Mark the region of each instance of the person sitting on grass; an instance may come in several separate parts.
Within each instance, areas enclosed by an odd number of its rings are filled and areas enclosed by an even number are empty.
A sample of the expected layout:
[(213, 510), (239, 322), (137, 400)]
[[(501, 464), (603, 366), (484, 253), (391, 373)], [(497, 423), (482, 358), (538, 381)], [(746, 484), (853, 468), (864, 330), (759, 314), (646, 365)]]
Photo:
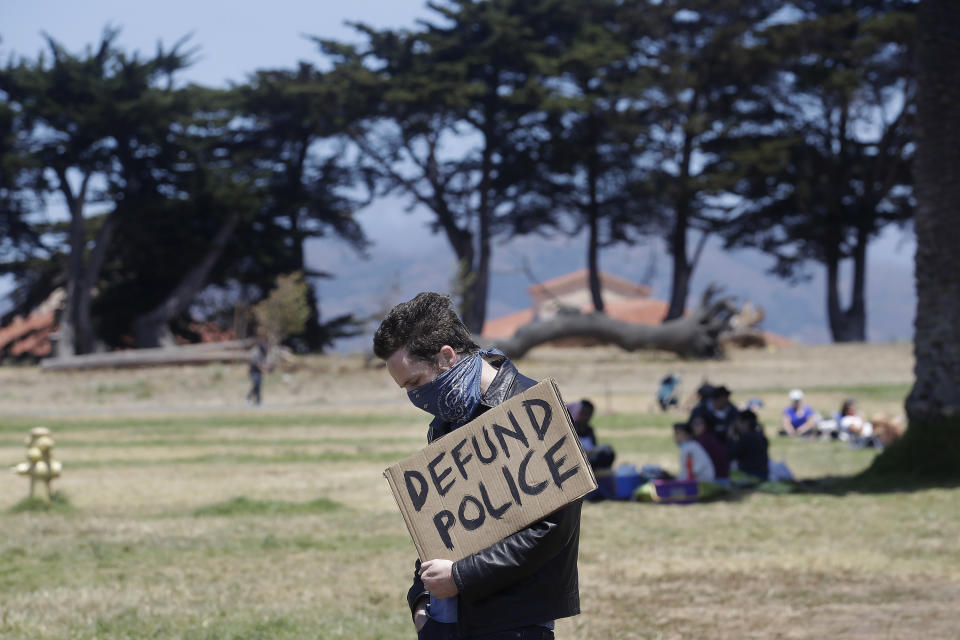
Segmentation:
[(852, 446), (863, 447), (875, 446), (873, 424), (867, 421), (859, 410), (855, 399), (847, 398), (842, 404), (838, 420), (838, 425), (841, 439), (849, 441)]
[(691, 422), (691, 427), (696, 439), (707, 453), (711, 460), (715, 471), (715, 480), (721, 484), (725, 484), (729, 479), (729, 473), (730, 465), (724, 445), (717, 437), (706, 428), (706, 424), (702, 417), (696, 416)]
[(803, 392), (799, 389), (794, 389), (789, 392), (790, 405), (783, 410), (781, 435), (812, 437), (818, 435), (818, 423), (816, 414), (810, 406), (803, 402)]
[(689, 423), (682, 422), (673, 424), (674, 432), (674, 439), (679, 449), (679, 471), (676, 479), (685, 480), (713, 482), (716, 478), (715, 469), (709, 455), (703, 447), (696, 439)]
[(684, 411), (694, 412), (706, 404), (713, 392), (713, 387), (705, 378), (702, 383), (680, 404), (679, 408)]
[(738, 413), (737, 407), (730, 402), (731, 391), (726, 387), (722, 386), (712, 387), (709, 391), (709, 397), (692, 411), (689, 419), (691, 423), (695, 417), (702, 417), (707, 427), (721, 442), (725, 442), (727, 438), (727, 433)]
[(751, 411), (743, 411), (738, 416), (731, 431), (730, 438), (727, 443), (727, 452), (730, 460), (736, 464), (739, 470), (764, 481), (768, 479), (770, 462), (768, 452), (769, 444), (755, 413)]
[(595, 411), (595, 406), (590, 400), (584, 399), (578, 402), (568, 404), (567, 408), (570, 413), (581, 444), (593, 469), (607, 469), (611, 467), (615, 458), (615, 453), (611, 445), (599, 445), (596, 438), (596, 433), (590, 422)]

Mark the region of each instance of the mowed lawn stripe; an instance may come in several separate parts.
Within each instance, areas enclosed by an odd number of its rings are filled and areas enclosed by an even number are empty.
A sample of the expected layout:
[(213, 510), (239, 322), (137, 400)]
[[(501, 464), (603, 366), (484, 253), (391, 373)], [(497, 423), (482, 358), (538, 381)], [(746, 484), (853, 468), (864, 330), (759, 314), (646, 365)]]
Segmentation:
[(396, 450), (357, 452), (338, 452), (332, 451), (317, 453), (308, 453), (293, 451), (271, 454), (241, 453), (216, 453), (193, 456), (186, 456), (156, 459), (144, 458), (110, 458), (95, 460), (79, 460), (71, 463), (69, 467), (77, 469), (93, 469), (126, 467), (191, 465), (212, 464), (240, 464), (249, 465), (272, 464), (334, 463), (357, 462), (371, 462), (390, 463), (413, 453), (413, 449), (398, 449)]
[[(247, 438), (213, 437), (205, 434), (197, 437), (161, 438), (151, 437), (138, 438), (132, 434), (121, 437), (111, 437), (110, 441), (98, 440), (74, 440), (61, 436), (56, 442), (56, 450), (71, 449), (106, 448), (206, 447), (222, 447), (226, 448), (335, 445), (350, 445), (357, 446), (374, 444), (380, 446), (400, 446), (417, 442), (414, 437), (396, 437), (368, 436), (360, 434), (356, 437), (333, 437), (319, 436), (315, 438)], [(0, 438), (0, 447), (23, 447), (23, 439)]]
[(35, 426), (42, 425), (56, 431), (124, 430), (158, 429), (158, 433), (191, 432), (197, 429), (217, 427), (244, 428), (272, 428), (296, 426), (314, 427), (323, 425), (365, 427), (393, 425), (427, 424), (416, 416), (372, 414), (367, 415), (286, 413), (251, 415), (240, 414), (218, 415), (188, 415), (178, 416), (167, 414), (156, 417), (128, 417), (102, 416), (80, 418), (52, 416), (7, 416), (0, 420), (0, 433), (25, 433)]

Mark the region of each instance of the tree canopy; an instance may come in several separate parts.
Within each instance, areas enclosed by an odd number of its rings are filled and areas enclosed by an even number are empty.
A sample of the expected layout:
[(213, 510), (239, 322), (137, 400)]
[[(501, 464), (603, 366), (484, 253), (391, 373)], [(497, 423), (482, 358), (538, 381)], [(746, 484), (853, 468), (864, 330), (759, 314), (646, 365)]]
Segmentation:
[[(586, 233), (593, 306), (603, 312), (598, 273), (604, 247), (658, 237), (670, 251), (672, 267), (669, 319), (683, 315), (694, 270), (708, 236), (722, 236), (728, 248), (755, 247), (771, 255), (777, 275), (801, 279), (807, 264), (821, 264), (827, 274), (829, 322), (836, 341), (865, 338), (865, 268), (868, 243), (889, 225), (909, 221), (913, 207), (911, 170), (915, 109), (912, 56), (914, 2), (891, 0), (775, 2), (771, 0), (643, 0), (629, 4), (608, 0), (443, 0), (430, 3), (431, 17), (405, 30), (355, 25), (359, 44), (317, 39), (318, 58), (285, 68), (252, 70), (246, 81), (224, 89), (189, 85), (178, 80), (197, 52), (186, 39), (146, 57), (118, 48), (116, 30), (106, 29), (96, 45), (72, 54), (49, 36), (47, 52), (35, 59), (10, 60), (0, 71), (0, 268), (15, 277), (14, 311), (23, 313), (60, 286), (68, 296), (60, 319), (63, 353), (85, 353), (102, 346), (153, 346), (188, 336), (190, 318), (225, 319), (265, 298), (278, 275), (302, 271), (308, 283), (329, 274), (309, 270), (303, 246), (313, 238), (334, 237), (363, 254), (368, 242), (354, 214), (377, 197), (394, 193), (433, 216), (428, 233), (443, 234), (458, 262), (455, 287), (466, 324), (478, 333), (486, 320), (492, 255), (507, 239), (523, 233)], [(308, 287), (310, 318), (289, 343), (301, 349), (321, 349), (349, 325), (349, 317), (323, 320), (313, 287)], [(850, 303), (840, 303), (840, 265), (853, 262)], [(66, 215), (49, 215), (60, 204)]]

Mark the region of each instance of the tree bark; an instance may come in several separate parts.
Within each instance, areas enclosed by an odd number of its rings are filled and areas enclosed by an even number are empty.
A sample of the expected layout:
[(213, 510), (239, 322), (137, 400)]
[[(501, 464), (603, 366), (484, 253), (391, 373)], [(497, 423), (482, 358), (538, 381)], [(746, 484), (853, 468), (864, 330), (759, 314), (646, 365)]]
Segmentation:
[(92, 324), (90, 318), (90, 284), (87, 272), (85, 255), (86, 241), (86, 233), (84, 213), (88, 185), (92, 172), (84, 173), (78, 193), (74, 193), (66, 174), (66, 168), (58, 168), (56, 172), (59, 180), (59, 187), (66, 201), (70, 216), (69, 237), (70, 255), (66, 277), (67, 291), (65, 306), (60, 322), (60, 337), (58, 348), (61, 355), (71, 355), (87, 353), (92, 350), (93, 344)]
[(868, 239), (865, 232), (859, 232), (853, 256), (852, 292), (849, 305), (845, 310), (840, 302), (839, 289), (839, 257), (832, 247), (828, 248), (828, 254), (826, 259), (827, 283), (827, 304), (828, 320), (833, 341), (838, 343), (849, 342), (864, 342), (866, 338), (866, 313), (865, 300), (866, 254)]
[(599, 251), (599, 210), (597, 190), (597, 179), (595, 171), (591, 165), (589, 172), (589, 206), (587, 214), (588, 220), (588, 239), (587, 262), (589, 289), (595, 311), (603, 313), (605, 309), (602, 294), (602, 288), (600, 280), (598, 255)]
[[(692, 269), (687, 253), (687, 233), (689, 228), (690, 206), (689, 182), (693, 145), (693, 133), (685, 130), (681, 159), (680, 175), (678, 179), (678, 190), (675, 208), (676, 217), (670, 240), (670, 250), (672, 257), (673, 268), (670, 303), (664, 321), (677, 319), (683, 316), (689, 291), (689, 285)], [(696, 105), (696, 95), (692, 104)]]
[(960, 417), (960, 267), (960, 235), (957, 224), (960, 202), (960, 108), (960, 3), (955, 0), (922, 0), (918, 12), (917, 131), (914, 175), (917, 204), (914, 224), (917, 240), (915, 271), (917, 310), (915, 322), (915, 384), (906, 401), (906, 409), (912, 424)]
[(570, 312), (558, 314), (546, 320), (535, 321), (519, 328), (512, 337), (498, 341), (493, 344), (511, 358), (519, 358), (536, 346), (554, 340), (575, 337), (585, 337), (616, 345), (625, 350), (656, 349), (671, 351), (686, 357), (716, 357), (722, 355), (721, 335), (730, 328), (730, 320), (736, 309), (728, 299), (713, 300), (715, 289), (709, 289), (699, 307), (693, 312), (681, 318), (665, 322), (659, 325), (642, 325), (626, 323), (597, 312), (585, 313)]
[(846, 312), (849, 327), (848, 334), (851, 341), (866, 342), (866, 306), (865, 302), (866, 292), (867, 251), (869, 238), (865, 230), (859, 229), (857, 235), (857, 243), (854, 248), (853, 261), (853, 273), (852, 294), (849, 307)]
[[(468, 265), (472, 268), (465, 278), (463, 313), (463, 321), (472, 333), (480, 334), (485, 320), (489, 281), (489, 274), (491, 254), (492, 219), (493, 213), (490, 199), (491, 179), (493, 168), (492, 149), (494, 145), (492, 127), (492, 107), (488, 107), (485, 120), (487, 124), (484, 134), (484, 147), (482, 151), (481, 170), (479, 189), (479, 196), (477, 245), (477, 263)], [(488, 88), (488, 92), (497, 85), (494, 81)], [(488, 101), (493, 101), (494, 97), (488, 97)]]
[(206, 283), (209, 273), (223, 252), (231, 235), (239, 222), (239, 214), (233, 213), (218, 230), (207, 252), (199, 263), (190, 268), (179, 283), (163, 302), (152, 310), (138, 317), (134, 322), (134, 337), (137, 348), (151, 348), (173, 345), (173, 339), (168, 326), (170, 320), (186, 309)]

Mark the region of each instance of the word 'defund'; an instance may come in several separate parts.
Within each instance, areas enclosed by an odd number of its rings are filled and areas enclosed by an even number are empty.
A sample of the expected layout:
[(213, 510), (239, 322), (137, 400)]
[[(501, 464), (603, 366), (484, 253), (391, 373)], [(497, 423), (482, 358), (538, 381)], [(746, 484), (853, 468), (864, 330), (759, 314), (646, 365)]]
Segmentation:
[(420, 452), (390, 467), (384, 472), (422, 560), (442, 558), (456, 560), (486, 547), (595, 489), (596, 482), (554, 382), (547, 380), (485, 413), (470, 423), (433, 442)]

